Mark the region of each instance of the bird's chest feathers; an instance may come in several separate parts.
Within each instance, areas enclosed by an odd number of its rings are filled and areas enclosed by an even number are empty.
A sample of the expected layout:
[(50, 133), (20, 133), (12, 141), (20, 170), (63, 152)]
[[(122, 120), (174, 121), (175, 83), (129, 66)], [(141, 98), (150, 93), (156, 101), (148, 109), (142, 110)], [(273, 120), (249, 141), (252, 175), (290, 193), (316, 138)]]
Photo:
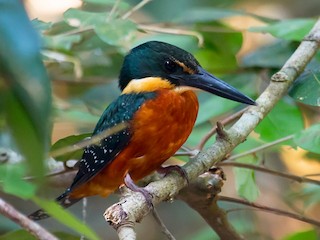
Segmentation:
[(149, 100), (144, 103), (135, 115), (133, 119), (133, 136), (132, 141), (136, 147), (135, 151), (139, 154), (153, 155), (161, 159), (170, 157), (176, 152), (187, 139), (191, 132), (197, 116), (198, 110), (198, 103), (196, 95), (192, 91), (172, 90), (165, 89), (157, 91), (158, 95), (155, 99)]

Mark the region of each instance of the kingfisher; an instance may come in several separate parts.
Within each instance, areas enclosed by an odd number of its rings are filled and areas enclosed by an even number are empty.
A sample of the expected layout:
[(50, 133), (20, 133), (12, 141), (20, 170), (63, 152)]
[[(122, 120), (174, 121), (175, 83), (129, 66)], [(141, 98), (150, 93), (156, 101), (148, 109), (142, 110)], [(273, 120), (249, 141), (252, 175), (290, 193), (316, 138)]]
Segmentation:
[[(149, 41), (132, 49), (124, 59), (119, 78), (119, 87), (122, 94), (105, 109), (93, 132), (94, 136), (121, 123), (127, 123), (124, 129), (104, 138), (97, 144), (90, 145), (85, 148), (81, 159), (78, 164), (79, 168), (71, 186), (55, 200), (64, 208), (68, 207), (85, 197), (96, 195), (107, 196), (114, 192), (118, 187), (124, 184), (133, 191), (140, 191), (147, 197), (143, 190), (135, 185), (137, 181), (159, 169), (163, 163), (173, 155), (184, 144), (191, 132), (196, 120), (199, 105), (194, 89), (197, 88), (222, 97), (245, 104), (254, 105), (255, 101), (203, 69), (192, 54), (182, 49), (167, 43), (156, 41)], [(40, 209), (28, 216), (35, 221), (49, 217), (45, 211)]]

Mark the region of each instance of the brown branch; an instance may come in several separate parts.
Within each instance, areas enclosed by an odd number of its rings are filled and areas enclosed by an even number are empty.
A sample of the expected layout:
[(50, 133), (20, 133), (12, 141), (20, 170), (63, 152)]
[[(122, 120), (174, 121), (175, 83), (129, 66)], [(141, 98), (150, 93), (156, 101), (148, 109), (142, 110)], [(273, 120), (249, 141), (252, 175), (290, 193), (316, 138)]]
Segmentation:
[(21, 213), (14, 208), (13, 206), (6, 202), (1, 198), (0, 199), (0, 213), (11, 220), (16, 223), (36, 237), (37, 239), (44, 240), (58, 240), (58, 238), (57, 238), (45, 229), (35, 222), (31, 220)]
[(221, 190), (222, 184), (223, 186), (224, 175), (222, 171), (217, 172), (219, 173), (214, 173), (208, 172), (203, 174), (198, 177), (196, 181), (191, 183), (188, 187), (181, 190), (177, 197), (177, 198), (182, 200), (186, 202), (189, 206), (199, 213), (214, 231), (218, 234), (220, 239), (225, 240), (233, 239), (236, 240), (243, 239), (234, 229), (228, 221), (226, 214), (222, 209), (218, 207), (217, 202), (217, 195)]
[[(314, 56), (319, 46), (320, 40), (320, 19), (315, 25), (307, 37), (303, 41), (294, 53), (279, 72), (274, 75), (269, 85), (257, 100), (257, 106), (250, 107), (232, 127), (227, 131), (228, 139), (218, 138), (216, 142), (205, 151), (200, 152), (197, 157), (183, 166), (190, 182), (194, 181), (199, 175), (205, 172), (212, 166), (218, 163), (239, 144), (244, 141), (249, 134), (262, 120), (271, 110), (287, 91), (290, 86)], [(138, 222), (151, 211), (142, 194), (138, 192), (131, 192), (130, 194), (123, 197), (120, 202), (108, 208), (105, 213), (106, 220), (115, 223), (119, 226), (123, 223), (129, 222), (133, 223)], [(186, 184), (185, 179), (175, 173), (171, 173), (162, 179), (149, 184), (145, 188), (153, 197), (153, 205), (174, 197)], [(111, 220), (108, 216), (112, 216)]]
[(288, 217), (294, 219), (304, 222), (320, 227), (320, 222), (313, 219), (308, 218), (304, 216), (300, 215), (290, 212), (275, 208), (265, 206), (255, 203), (251, 203), (247, 201), (242, 199), (238, 199), (225, 196), (218, 196), (218, 201), (224, 201), (241, 204), (244, 205), (263, 211), (279, 215)]
[(293, 175), (294, 174), (285, 173), (273, 170), (263, 167), (255, 165), (242, 163), (236, 162), (222, 162), (218, 164), (219, 167), (224, 166), (230, 166), (234, 167), (245, 168), (254, 170), (267, 173), (278, 176), (296, 181), (300, 183), (306, 182), (304, 183), (310, 183), (320, 185), (320, 181), (316, 180), (301, 176)]
[[(195, 149), (202, 150), (207, 141), (216, 133), (217, 129), (217, 125), (216, 125), (202, 138), (199, 144)], [(245, 108), (229, 116), (221, 121), (222, 126), (223, 125), (226, 125), (235, 120), (239, 118), (248, 108), (248, 107)]]

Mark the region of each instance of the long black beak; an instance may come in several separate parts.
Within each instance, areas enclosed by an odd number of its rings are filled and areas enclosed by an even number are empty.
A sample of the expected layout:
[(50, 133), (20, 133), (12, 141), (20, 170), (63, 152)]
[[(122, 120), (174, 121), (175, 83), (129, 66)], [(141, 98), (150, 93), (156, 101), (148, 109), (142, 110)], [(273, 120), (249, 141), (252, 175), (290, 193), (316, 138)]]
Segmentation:
[(225, 98), (235, 101), (251, 105), (256, 105), (255, 101), (240, 92), (235, 88), (231, 86), (223, 81), (217, 78), (200, 67), (198, 67), (198, 73), (188, 75), (184, 75), (184, 79), (179, 79), (180, 84), (182, 85), (194, 87), (211, 93), (219, 96)]

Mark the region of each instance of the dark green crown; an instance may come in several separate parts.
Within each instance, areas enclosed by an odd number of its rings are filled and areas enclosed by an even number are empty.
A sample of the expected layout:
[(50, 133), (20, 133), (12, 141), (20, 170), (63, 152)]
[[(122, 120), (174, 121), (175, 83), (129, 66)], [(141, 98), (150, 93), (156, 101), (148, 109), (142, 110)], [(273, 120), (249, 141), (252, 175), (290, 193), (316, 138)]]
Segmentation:
[(180, 85), (175, 79), (170, 76), (173, 74), (177, 75), (180, 74), (184, 74), (182, 67), (176, 64), (175, 61), (181, 62), (187, 67), (195, 72), (197, 72), (198, 61), (194, 58), (192, 54), (182, 49), (167, 43), (156, 41), (149, 41), (138, 46), (132, 49), (129, 54), (125, 57), (123, 65), (120, 73), (119, 80), (119, 86), (122, 91), (132, 79), (140, 79), (148, 77), (160, 77), (168, 80), (177, 85)]

